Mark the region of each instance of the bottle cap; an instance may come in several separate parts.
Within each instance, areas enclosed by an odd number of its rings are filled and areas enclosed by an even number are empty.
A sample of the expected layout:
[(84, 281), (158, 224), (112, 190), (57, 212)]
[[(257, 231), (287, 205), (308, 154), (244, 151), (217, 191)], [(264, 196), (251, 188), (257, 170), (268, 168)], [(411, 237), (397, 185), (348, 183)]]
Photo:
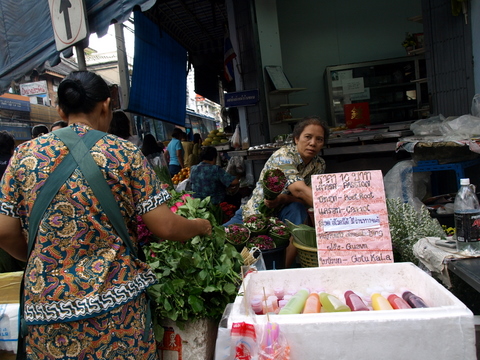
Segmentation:
[(460, 185), (470, 185), (470, 179), (468, 178), (464, 178), (460, 179)]

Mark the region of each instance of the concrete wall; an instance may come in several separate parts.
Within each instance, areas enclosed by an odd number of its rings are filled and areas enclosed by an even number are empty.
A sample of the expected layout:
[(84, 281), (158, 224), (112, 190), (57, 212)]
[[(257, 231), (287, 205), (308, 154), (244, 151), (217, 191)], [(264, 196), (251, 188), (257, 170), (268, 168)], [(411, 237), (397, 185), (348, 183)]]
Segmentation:
[(414, 33), (423, 32), (423, 25), (407, 19), (411, 17), (421, 15), (421, 0), (371, 0), (367, 2), (352, 0), (315, 1), (307, 0), (277, 0), (277, 7), (283, 67), (285, 73), (294, 87), (304, 87), (308, 90), (290, 95), (290, 103), (309, 103), (309, 106), (291, 110), (295, 118), (314, 114), (319, 115), (326, 119), (327, 113), (324, 79), (324, 71), (327, 66), (405, 56), (406, 52), (401, 44), (407, 32)]

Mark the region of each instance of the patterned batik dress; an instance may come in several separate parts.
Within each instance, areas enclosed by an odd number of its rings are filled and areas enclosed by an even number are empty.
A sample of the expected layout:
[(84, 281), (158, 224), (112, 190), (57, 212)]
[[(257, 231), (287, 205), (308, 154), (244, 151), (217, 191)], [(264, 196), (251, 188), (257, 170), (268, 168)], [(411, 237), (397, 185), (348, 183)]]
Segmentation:
[[(144, 339), (144, 331), (152, 326), (146, 323), (147, 304), (145, 290), (156, 281), (155, 275), (145, 263), (131, 256), (127, 248), (112, 226), (80, 171), (77, 168), (55, 196), (40, 222), (35, 244), (29, 259), (25, 275), (25, 303), (24, 316), (28, 326), (27, 345), (27, 356), (31, 359), (156, 359), (153, 331)], [(137, 231), (136, 215), (141, 215), (168, 201), (169, 193), (163, 190), (148, 162), (132, 143), (112, 135), (105, 135), (90, 151), (100, 168), (118, 203), (133, 243), (136, 247)], [(39, 191), (52, 171), (57, 167), (68, 152), (67, 148), (52, 132), (23, 144), (17, 148), (0, 186), (0, 214), (19, 218), (26, 237), (29, 231), (29, 215)], [(73, 124), (73, 129), (81, 136), (91, 129), (86, 126)]]

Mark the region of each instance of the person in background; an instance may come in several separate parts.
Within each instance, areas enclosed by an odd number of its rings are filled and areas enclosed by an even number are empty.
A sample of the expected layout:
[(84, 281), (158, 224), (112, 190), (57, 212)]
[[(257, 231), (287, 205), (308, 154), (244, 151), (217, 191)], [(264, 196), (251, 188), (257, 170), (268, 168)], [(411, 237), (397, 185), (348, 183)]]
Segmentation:
[(230, 174), (216, 164), (217, 154), (216, 148), (212, 146), (207, 146), (202, 149), (200, 156), (201, 162), (191, 168), (190, 177), (191, 188), (194, 193), (193, 197), (202, 199), (211, 196), (211, 203), (217, 205), (224, 201), (227, 189), (232, 193), (236, 189), (238, 190), (239, 179), (233, 175)]
[[(313, 206), (313, 201), (310, 176), (325, 173), (325, 162), (320, 156), (320, 152), (326, 143), (329, 135), (329, 129), (325, 122), (316, 116), (309, 116), (296, 124), (292, 135), (295, 143), (285, 145), (273, 153), (264, 165), (250, 200), (238, 210), (235, 214), (224, 226), (235, 223), (243, 223), (243, 219), (251, 215), (260, 214), (259, 206), (262, 202), (269, 208), (274, 210), (274, 215), (282, 221), (286, 219), (297, 225), (304, 223), (308, 216), (307, 209)], [(274, 200), (268, 200), (264, 198), (261, 180), (267, 169), (280, 168), (288, 179), (284, 191)], [(291, 244), (287, 249), (286, 260), (286, 266), (289, 267), (293, 262), (296, 256), (296, 248)]]
[(179, 128), (175, 128), (172, 133), (172, 139), (169, 143), (166, 149), (164, 150), (165, 158), (169, 167), (169, 172), (172, 177), (178, 173), (179, 173), (182, 168), (184, 168), (184, 153), (181, 141), (180, 140), (183, 135), (183, 131)]
[(193, 137), (193, 146), (192, 151), (187, 160), (186, 166), (188, 167), (192, 167), (193, 165), (197, 165), (200, 161), (200, 155), (202, 139), (200, 134), (199, 133), (195, 133)]
[(68, 123), (66, 121), (62, 120), (59, 120), (55, 122), (51, 125), (50, 131), (54, 131), (58, 129), (63, 128), (68, 126)]
[(146, 134), (144, 137), (143, 144), (141, 149), (144, 156), (148, 159), (149, 163), (153, 166), (166, 166), (166, 161), (165, 161), (162, 148), (159, 146), (157, 141), (152, 134)]
[[(4, 130), (0, 131), (0, 179), (1, 179), (8, 165), (9, 161), (12, 156), (14, 152), (15, 146), (15, 141), (14, 136), (10, 133)], [(23, 270), (25, 265), (23, 262), (16, 259), (2, 249), (0, 249), (0, 273), (19, 271)]]
[(184, 160), (185, 166), (189, 166), (185, 164), (187, 163), (189, 158), (192, 153), (194, 144), (193, 143), (192, 141), (188, 141), (187, 136), (188, 135), (184, 132), (183, 131), (181, 141), (184, 152)]
[(2, 177), (8, 164), (10, 159), (13, 154), (15, 147), (15, 140), (14, 136), (10, 133), (4, 130), (0, 131), (0, 178)]
[(117, 110), (113, 112), (113, 115), (108, 132), (111, 134), (121, 137), (123, 139), (128, 140), (136, 145), (136, 146), (141, 147), (142, 143), (141, 139), (136, 135), (131, 135), (131, 124), (130, 120), (126, 114), (121, 110)]
[(45, 125), (41, 124), (42, 125), (35, 125), (32, 129), (31, 133), (32, 139), (34, 139), (42, 135), (49, 133), (49, 129)]
[[(112, 116), (110, 91), (105, 81), (95, 73), (75, 70), (59, 83), (57, 109), (61, 117), (69, 123), (68, 127), (19, 145), (13, 155), (0, 184), (0, 247), (19, 260), (27, 261), (24, 283), (24, 311), (26, 352), (31, 359), (81, 359), (86, 358), (107, 359), (121, 358), (157, 360), (155, 340), (148, 314), (147, 288), (156, 283), (156, 276), (147, 264), (135, 256), (120, 236), (104, 210), (105, 203), (97, 198), (81, 170), (77, 166), (54, 195), (35, 229), (29, 228), (32, 210), (39, 199), (44, 201), (42, 190), (48, 178), (56, 172), (70, 151), (60, 139), (60, 131), (87, 138), (96, 130), (103, 132), (108, 130)], [(197, 235), (211, 235), (212, 225), (205, 219), (187, 219), (172, 212), (167, 205), (170, 195), (161, 185), (152, 168), (139, 149), (130, 142), (105, 132), (91, 149), (92, 158), (118, 204), (120, 217), (134, 247), (138, 249), (138, 215), (152, 233), (161, 238), (176, 241), (186, 241)], [(27, 254), (27, 241), (25, 237), (31, 231), (37, 232), (31, 255)]]

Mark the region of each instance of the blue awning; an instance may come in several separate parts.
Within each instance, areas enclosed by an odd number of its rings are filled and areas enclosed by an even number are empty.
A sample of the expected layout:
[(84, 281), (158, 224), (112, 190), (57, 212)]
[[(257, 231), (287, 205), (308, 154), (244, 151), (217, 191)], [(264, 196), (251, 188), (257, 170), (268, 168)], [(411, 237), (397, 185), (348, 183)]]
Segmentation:
[[(50, 16), (48, 0), (30, 1), (8, 0), (0, 0), (0, 95), (10, 88), (11, 81), (18, 80), (36, 68), (41, 69), (47, 60), (53, 66), (59, 63), (60, 54), (56, 49), (53, 29)], [(100, 37), (106, 34), (112, 21), (123, 22), (127, 20), (134, 8), (140, 6), (141, 10), (145, 11), (155, 4), (155, 0), (85, 0), (90, 33), (96, 33)]]
[(134, 68), (129, 102), (127, 111), (169, 122), (181, 126), (185, 126), (187, 59), (187, 51), (170, 36), (159, 29), (157, 25), (140, 12), (135, 12), (134, 16), (135, 22), (135, 43)]

